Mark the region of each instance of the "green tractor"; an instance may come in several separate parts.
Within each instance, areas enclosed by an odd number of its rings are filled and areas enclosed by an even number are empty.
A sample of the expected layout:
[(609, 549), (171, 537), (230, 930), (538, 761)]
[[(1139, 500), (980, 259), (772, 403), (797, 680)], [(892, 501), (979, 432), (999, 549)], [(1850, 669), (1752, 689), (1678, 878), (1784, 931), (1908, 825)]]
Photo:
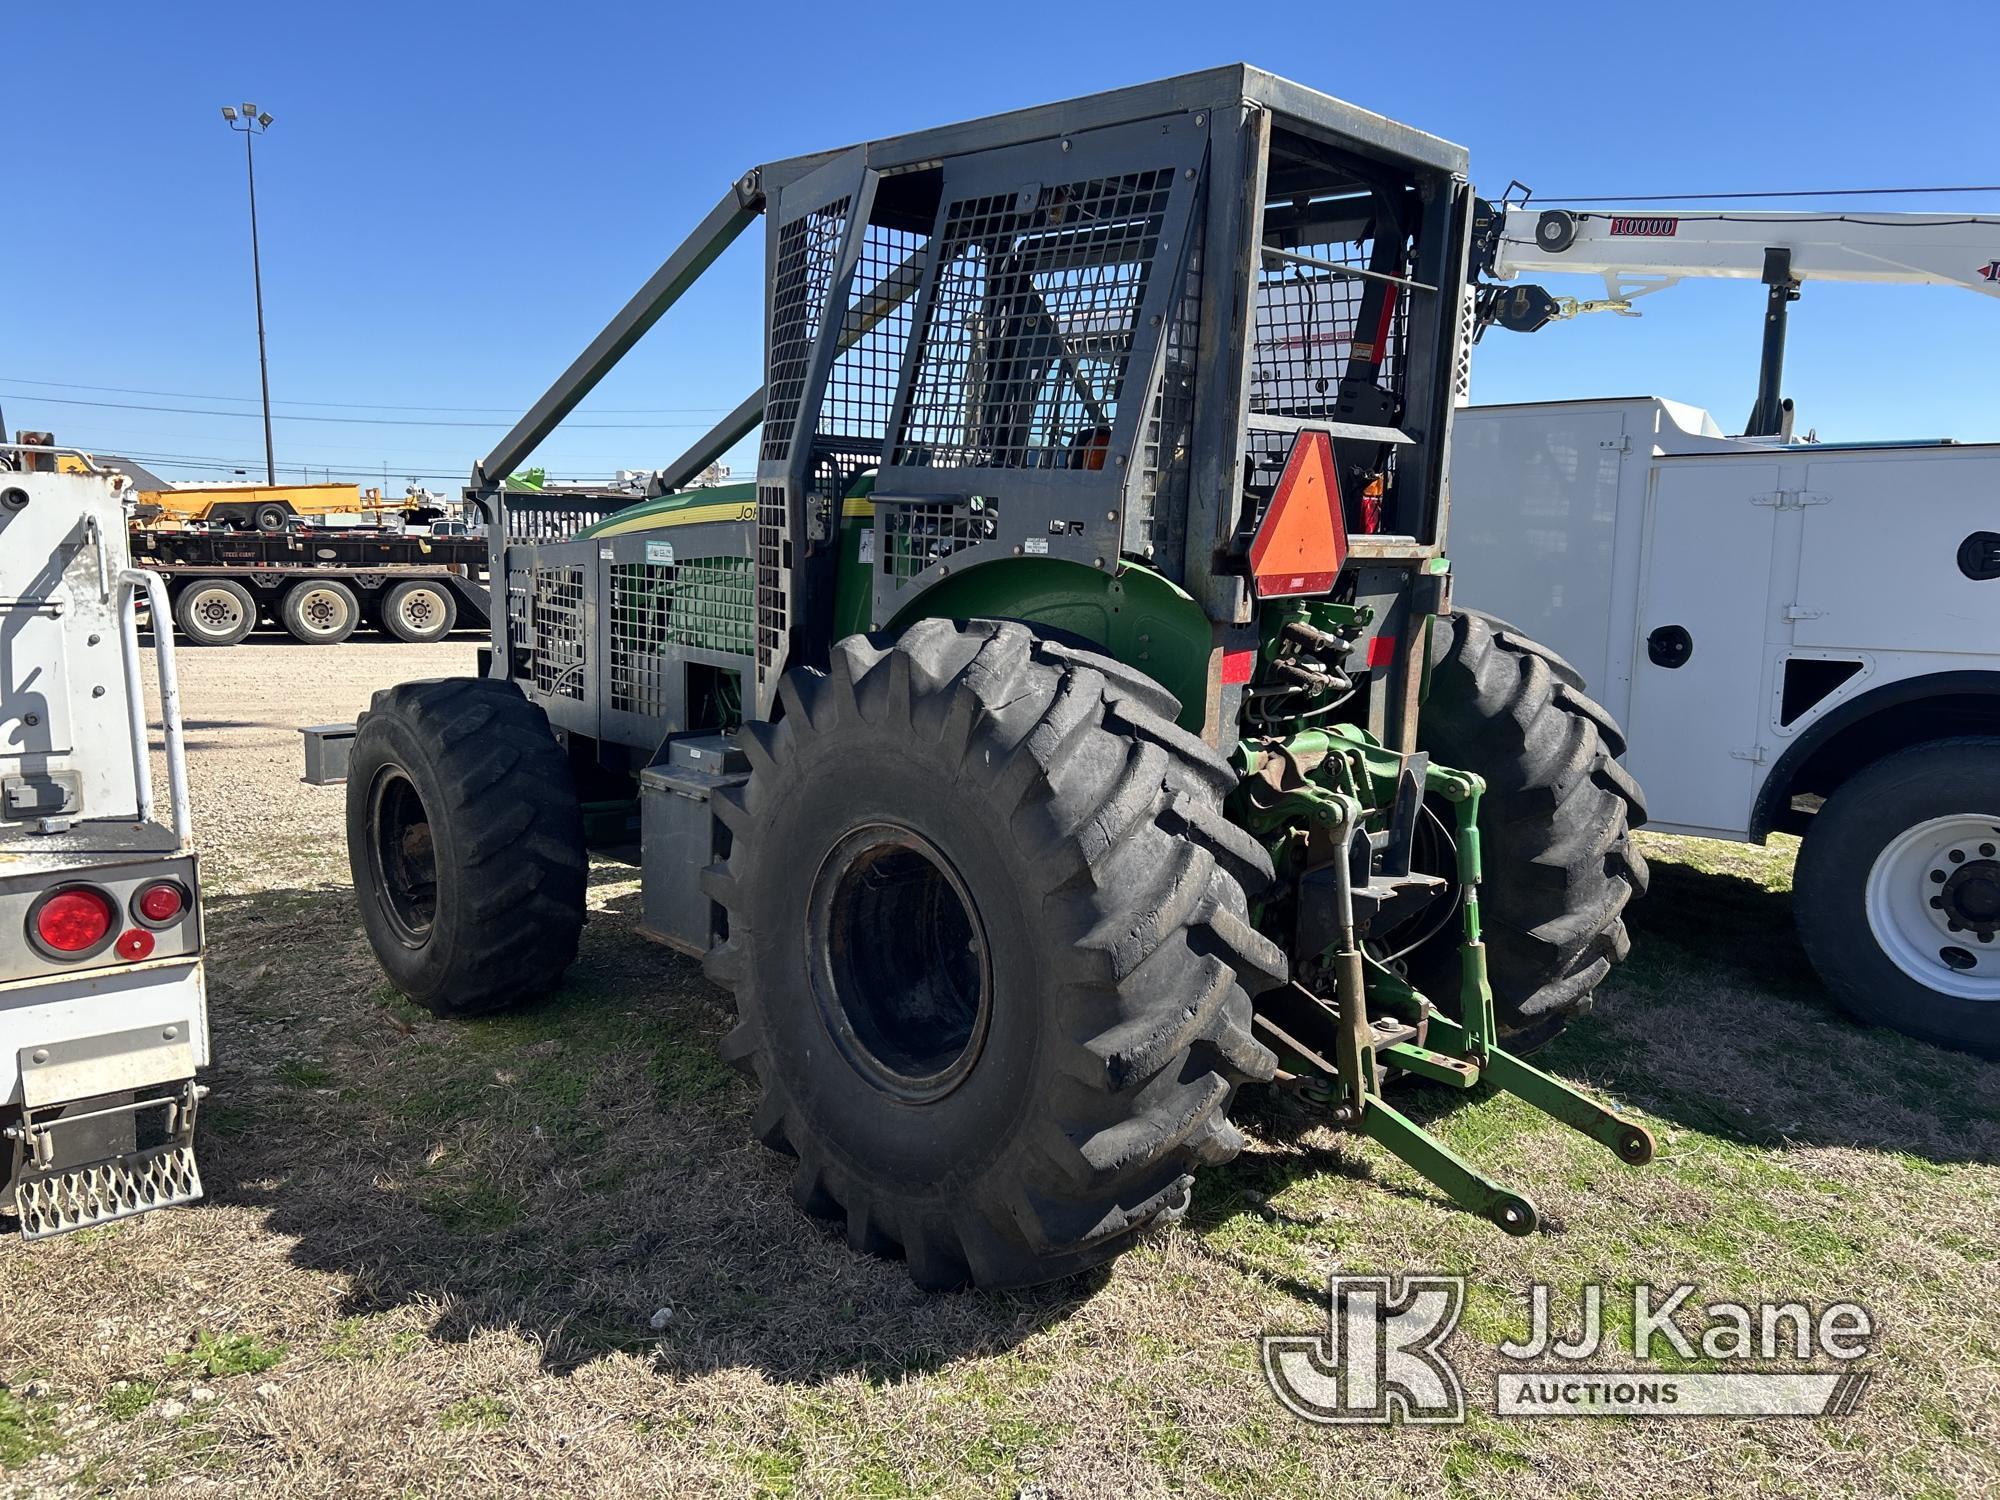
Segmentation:
[[(1646, 878), (1627, 831), (1643, 814), (1613, 726), (1562, 662), (1498, 621), (1451, 609), (1444, 543), (1455, 378), (1469, 351), (1471, 194), (1463, 149), (1252, 68), (1236, 66), (767, 165), (747, 174), (475, 473), (467, 496), (487, 514), (496, 609), (481, 677), (390, 688), (359, 721), (347, 776), (351, 865), (369, 938), (391, 980), (438, 1015), (489, 1013), (548, 991), (578, 950), (589, 846), (640, 864), (646, 933), (703, 959), (738, 1011), (723, 1054), (757, 1083), (756, 1133), (795, 1160), (793, 1196), (865, 1252), (903, 1256), (924, 1287), (1027, 1285), (1093, 1265), (1188, 1206), (1193, 1173), (1240, 1150), (1229, 1109), (1242, 1084), (1288, 1085), (1511, 1233), (1532, 1231), (1537, 1212), (1386, 1102), (1392, 1077), (1506, 1088), (1637, 1164), (1652, 1155), (1646, 1130), (1519, 1059), (1577, 1015), (1626, 945), (1620, 912)], [(640, 494), (508, 490), (503, 480), (744, 228), (766, 217), (766, 383)], [(683, 488), (755, 432), (755, 483)]]

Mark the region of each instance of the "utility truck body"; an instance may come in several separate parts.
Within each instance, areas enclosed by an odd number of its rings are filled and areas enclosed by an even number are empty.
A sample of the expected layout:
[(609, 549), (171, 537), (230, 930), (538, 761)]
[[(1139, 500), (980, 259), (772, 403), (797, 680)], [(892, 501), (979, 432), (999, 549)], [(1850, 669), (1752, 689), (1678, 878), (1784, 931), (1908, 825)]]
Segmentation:
[[(155, 635), (160, 701), (154, 722), (144, 697), (134, 598), (143, 593), (163, 619), (165, 595), (158, 577), (129, 567), (126, 534), (129, 480), (83, 461), (78, 472), (55, 472), (49, 447), (0, 447), (0, 1207), (30, 1240), (193, 1199), (202, 1193), (192, 1145), (201, 1070), (209, 1061), (200, 913), (171, 635)], [(155, 722), (164, 738), (168, 806), (156, 809), (149, 739)]]
[(1705, 410), (1653, 397), (1462, 408), (1453, 429), (1453, 554), (1462, 601), (1510, 620), (1565, 656), (1631, 736), (1625, 762), (1646, 788), (1655, 828), (1757, 842), (1774, 830), (1804, 835), (1794, 898), (1802, 943), (1836, 997), (1860, 1016), (1945, 1044), (2000, 1056), (2000, 446), (1940, 440), (1840, 443), (1793, 439), (1794, 413), (1781, 391), (1787, 310), (1808, 279), (1955, 286), (1989, 298), (2000, 293), (2000, 218), (1974, 215), (1543, 211), (1481, 204), (1475, 261), (1496, 279), (1567, 272), (1604, 278), (1606, 297), (1592, 303), (1553, 297), (1537, 285), (1481, 285), (1481, 323), (1526, 332), (1585, 310), (1635, 314), (1632, 302), (1690, 276), (1759, 280), (1766, 286), (1758, 390), (1742, 437), (1727, 436)]

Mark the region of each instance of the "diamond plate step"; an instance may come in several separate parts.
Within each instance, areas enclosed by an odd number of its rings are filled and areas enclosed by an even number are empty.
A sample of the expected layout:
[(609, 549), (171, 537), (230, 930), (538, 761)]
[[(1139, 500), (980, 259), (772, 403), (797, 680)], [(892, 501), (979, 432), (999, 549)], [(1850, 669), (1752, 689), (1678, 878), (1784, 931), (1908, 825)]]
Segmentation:
[(163, 1146), (104, 1162), (88, 1164), (53, 1173), (25, 1175), (16, 1185), (16, 1206), (24, 1240), (35, 1240), (125, 1218), (160, 1207), (190, 1203), (200, 1198), (203, 1191), (192, 1145), (183, 1143)]

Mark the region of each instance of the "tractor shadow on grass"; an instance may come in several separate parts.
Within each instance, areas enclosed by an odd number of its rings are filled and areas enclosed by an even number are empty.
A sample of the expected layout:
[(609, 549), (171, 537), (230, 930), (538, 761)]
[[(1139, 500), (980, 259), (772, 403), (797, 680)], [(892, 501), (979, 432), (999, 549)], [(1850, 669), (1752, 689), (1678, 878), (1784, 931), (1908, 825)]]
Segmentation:
[(299, 1267), (345, 1279), (339, 1318), (421, 1308), (435, 1340), (462, 1341), (501, 1328), (533, 1339), (547, 1368), (565, 1372), (617, 1350), (648, 1359), (664, 1374), (753, 1367), (775, 1381), (811, 1385), (854, 1372), (882, 1381), (1001, 1351), (1066, 1316), (1102, 1285), (1102, 1273), (1023, 1293), (932, 1296), (916, 1289), (903, 1265), (853, 1254), (842, 1236), (799, 1213), (790, 1198), (790, 1161), (751, 1140), (752, 1087), (716, 1059), (732, 1010), (691, 961), (639, 938), (625, 913), (636, 897), (632, 871), (599, 864), (581, 956), (559, 993), (508, 1016), (446, 1023), (413, 1008), (384, 983), (359, 929), (351, 891), (335, 887), (216, 898), (208, 905), (216, 1066), (201, 1147), (210, 1206), (253, 1206)]
[[(637, 936), (633, 871), (599, 864), (581, 956), (558, 994), (515, 1013), (473, 1021), (441, 1022), (411, 1007), (383, 982), (344, 886), (212, 898), (208, 906), (216, 1057), (201, 1150), (212, 1205), (256, 1208), (299, 1267), (343, 1278), (342, 1317), (421, 1308), (435, 1340), (467, 1340), (495, 1328), (533, 1338), (548, 1369), (566, 1370), (623, 1350), (670, 1374), (753, 1367), (775, 1381), (812, 1386), (851, 1372), (884, 1381), (1003, 1350), (1066, 1317), (1102, 1286), (1102, 1273), (1027, 1293), (932, 1296), (916, 1290), (901, 1264), (865, 1258), (792, 1206), (788, 1161), (749, 1139), (753, 1089), (716, 1059), (732, 1008), (693, 963)], [(1785, 901), (1748, 881), (1663, 871), (1635, 924), (1635, 955), (1603, 993), (1597, 1013), (1537, 1056), (1537, 1063), (1683, 1128), (1765, 1147), (1843, 1145), (1958, 1162), (2000, 1155), (2000, 1069), (1851, 1024), (1831, 1011), (1800, 961), (1780, 956)], [(1314, 1117), (1250, 1096), (1240, 1111), (1259, 1148), (1202, 1178), (1194, 1226), (1268, 1201), (1297, 1176), (1336, 1173), (1450, 1211), (1441, 1194), (1383, 1182), (1358, 1144), (1305, 1139)], [(1485, 1098), (1429, 1089), (1396, 1096), (1420, 1122), (1441, 1123)]]

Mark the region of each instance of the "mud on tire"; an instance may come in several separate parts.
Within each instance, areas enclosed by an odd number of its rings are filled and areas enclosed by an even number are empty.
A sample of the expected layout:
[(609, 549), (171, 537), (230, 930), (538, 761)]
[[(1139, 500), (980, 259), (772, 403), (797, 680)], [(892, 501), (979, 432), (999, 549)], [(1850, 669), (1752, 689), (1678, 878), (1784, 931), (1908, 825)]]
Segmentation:
[[(1646, 819), (1642, 791), (1615, 758), (1624, 751), (1624, 736), (1611, 716), (1583, 692), (1582, 680), (1561, 657), (1493, 617), (1461, 610), (1435, 619), (1431, 643), (1431, 683), (1419, 722), (1419, 743), (1438, 763), (1481, 774), (1488, 786), (1480, 809), (1485, 882), (1479, 900), (1497, 1019), (1516, 1050), (1530, 1050), (1555, 1036), (1569, 1019), (1588, 1010), (1595, 988), (1630, 948), (1622, 916), (1627, 903), (1646, 889), (1648, 870), (1629, 833)], [(1453, 1007), (1458, 991), (1455, 922), (1410, 957), (1411, 978), (1427, 993)]]
[(552, 988), (576, 953), (583, 919), (586, 867), (581, 813), (567, 762), (542, 712), (509, 681), (469, 678), (405, 683), (376, 693), (357, 725), (347, 780), (347, 835), (355, 891), (369, 941), (388, 976), (409, 998), (439, 1016), (472, 1016), (520, 1003)]
[(1272, 877), (1265, 852), (1219, 813), (1235, 775), (1215, 752), (1173, 725), (1173, 697), (1115, 664), (1008, 623), (928, 621), (898, 639), (851, 637), (834, 648), (829, 673), (794, 670), (781, 683), (782, 718), (744, 730), (752, 778), (716, 804), (732, 849), (704, 878), (729, 923), (707, 972), (735, 992), (739, 1016), (723, 1055), (761, 1085), (755, 1130), (767, 1144), (797, 1157), (792, 1194), (806, 1212), (841, 1223), (856, 1250), (903, 1257), (924, 1287), (1029, 1285), (1108, 1259), (1147, 1224), (1184, 1211), (1194, 1168), (1228, 1160), (1243, 1143), (1226, 1114), (1238, 1083), (1271, 1077), (1276, 1059), (1250, 1035), (1251, 996), (1285, 977), (1283, 953), (1249, 926), (1246, 886), (1259, 893)]

